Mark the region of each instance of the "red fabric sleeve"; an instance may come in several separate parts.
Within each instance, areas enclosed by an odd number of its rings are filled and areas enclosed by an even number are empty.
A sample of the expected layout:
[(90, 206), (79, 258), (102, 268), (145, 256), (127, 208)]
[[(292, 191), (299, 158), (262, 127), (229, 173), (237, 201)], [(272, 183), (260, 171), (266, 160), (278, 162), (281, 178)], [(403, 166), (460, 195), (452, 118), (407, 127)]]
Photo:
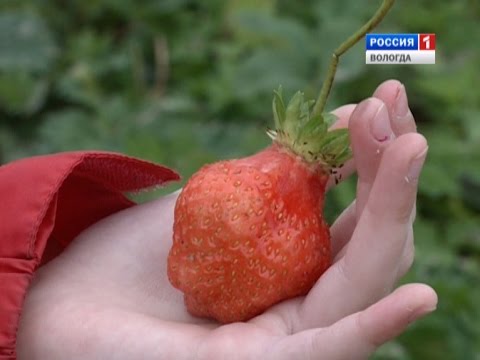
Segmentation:
[(100, 152), (71, 152), (23, 159), (0, 167), (0, 360), (15, 359), (15, 338), (23, 300), (33, 273), (40, 264), (55, 256), (65, 248), (74, 237), (87, 227), (110, 214), (135, 205), (122, 193), (160, 185), (170, 181), (178, 180), (179, 176), (170, 169), (148, 162), (114, 153)]

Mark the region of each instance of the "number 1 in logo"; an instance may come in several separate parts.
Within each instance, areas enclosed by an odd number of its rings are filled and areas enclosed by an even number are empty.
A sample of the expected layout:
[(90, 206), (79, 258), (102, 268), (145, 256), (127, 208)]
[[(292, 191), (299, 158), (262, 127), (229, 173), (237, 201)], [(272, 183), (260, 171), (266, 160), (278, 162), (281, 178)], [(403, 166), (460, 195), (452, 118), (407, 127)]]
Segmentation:
[(435, 50), (435, 34), (419, 34), (419, 46), (420, 50)]

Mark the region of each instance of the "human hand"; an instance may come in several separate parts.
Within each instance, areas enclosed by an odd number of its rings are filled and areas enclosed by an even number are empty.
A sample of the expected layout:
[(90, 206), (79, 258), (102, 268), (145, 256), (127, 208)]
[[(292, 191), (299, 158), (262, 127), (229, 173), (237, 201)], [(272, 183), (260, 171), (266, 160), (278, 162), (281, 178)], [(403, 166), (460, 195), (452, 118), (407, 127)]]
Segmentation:
[[(405, 117), (397, 121), (394, 109), (402, 105), (396, 98), (399, 82), (389, 81), (380, 86), (374, 95), (377, 99), (369, 99), (356, 106), (347, 106), (336, 110), (339, 120), (335, 126), (350, 126), (355, 161), (342, 168), (343, 178), (355, 168), (359, 176), (357, 199), (339, 218), (331, 228), (335, 262), (306, 296), (280, 303), (249, 322), (221, 325), (209, 320), (192, 317), (186, 312), (181, 293), (171, 286), (166, 275), (166, 261), (171, 242), (175, 194), (115, 214), (91, 227), (79, 236), (63, 254), (39, 269), (28, 292), (19, 327), (17, 349), (19, 359), (248, 359), (365, 359), (380, 345), (400, 334), (410, 322), (433, 310), (436, 304), (436, 294), (426, 285), (406, 285), (388, 295), (398, 279), (409, 267), (413, 258), (413, 234), (411, 228), (413, 219), (417, 174), (408, 170), (413, 159), (427, 147), (424, 138), (414, 132), (416, 126), (405, 102)], [(375, 131), (378, 141), (371, 135), (370, 128), (380, 119), (385, 123)]]

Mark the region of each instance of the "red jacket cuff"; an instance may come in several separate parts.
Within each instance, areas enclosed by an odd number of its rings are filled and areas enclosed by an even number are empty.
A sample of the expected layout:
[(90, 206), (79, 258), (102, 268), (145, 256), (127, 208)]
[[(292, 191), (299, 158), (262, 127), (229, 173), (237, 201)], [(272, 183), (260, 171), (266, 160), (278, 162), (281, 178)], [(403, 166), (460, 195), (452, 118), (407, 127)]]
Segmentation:
[(162, 185), (169, 181), (179, 180), (178, 174), (165, 167), (119, 154), (103, 152), (71, 152), (30, 158), (17, 161), (0, 167), (0, 360), (15, 359), (15, 340), (22, 304), (32, 275), (38, 266), (55, 256), (65, 248), (81, 231), (101, 219), (113, 213), (135, 205), (124, 193)]

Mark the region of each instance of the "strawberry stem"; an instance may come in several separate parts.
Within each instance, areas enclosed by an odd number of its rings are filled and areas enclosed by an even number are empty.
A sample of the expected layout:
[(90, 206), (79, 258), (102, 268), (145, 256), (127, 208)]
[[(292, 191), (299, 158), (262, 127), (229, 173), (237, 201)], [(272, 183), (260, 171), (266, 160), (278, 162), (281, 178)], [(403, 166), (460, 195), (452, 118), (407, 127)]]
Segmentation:
[(312, 116), (319, 115), (323, 113), (327, 100), (331, 90), (340, 56), (342, 55), (352, 47), (370, 31), (378, 25), (383, 19), (393, 5), (395, 0), (384, 0), (380, 7), (370, 20), (355, 33), (344, 42), (333, 52), (331, 61), (328, 70), (326, 78), (323, 84), (318, 98), (312, 111)]

